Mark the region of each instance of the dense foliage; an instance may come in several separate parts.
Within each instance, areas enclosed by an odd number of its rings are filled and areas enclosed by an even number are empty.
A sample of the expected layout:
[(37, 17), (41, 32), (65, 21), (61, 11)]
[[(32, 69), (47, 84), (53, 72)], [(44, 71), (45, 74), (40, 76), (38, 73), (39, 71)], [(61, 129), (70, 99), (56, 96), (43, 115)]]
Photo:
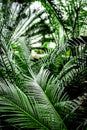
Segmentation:
[[(24, 0), (23, 2), (10, 0), (3, 0), (0, 4), (0, 67), (0, 129), (3, 130), (13, 129), (16, 130), (31, 130), (29, 129), (36, 130), (87, 130), (87, 29), (87, 23), (86, 8), (87, 2), (84, 0), (70, 0), (66, 1), (60, 0), (38, 0), (39, 2), (32, 0), (28, 2), (28, 0)], [(53, 48), (49, 48), (52, 43), (54, 46)], [(38, 9), (36, 6), (38, 3)]]

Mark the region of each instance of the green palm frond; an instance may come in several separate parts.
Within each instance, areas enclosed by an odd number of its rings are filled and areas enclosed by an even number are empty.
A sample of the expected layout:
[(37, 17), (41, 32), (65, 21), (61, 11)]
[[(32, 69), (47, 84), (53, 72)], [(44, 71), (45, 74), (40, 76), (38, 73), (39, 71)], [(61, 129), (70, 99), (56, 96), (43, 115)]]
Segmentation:
[(51, 130), (60, 129), (67, 129), (65, 125), (65, 121), (68, 120), (70, 121), (75, 116), (74, 113), (77, 109), (80, 103), (76, 101), (76, 102), (70, 100), (66, 93), (64, 92), (64, 88), (59, 86), (57, 81), (53, 76), (48, 79), (50, 74), (48, 70), (46, 70), (42, 67), (40, 71), (37, 75), (30, 69), (29, 71), (31, 75), (31, 77), (24, 75), (24, 81), (22, 85), (23, 87), (18, 88), (16, 85), (12, 85), (11, 83), (6, 80), (1, 80), (0, 83), (0, 109), (2, 120), (4, 115), (5, 119), (5, 120), (13, 126), (15, 126), (19, 128), (28, 128), (45, 129), (53, 129)]
[[(18, 87), (14, 86), (8, 82), (7, 81), (7, 86), (6, 84), (1, 82), (0, 87), (0, 105), (1, 103), (0, 111), (2, 112), (6, 112), (6, 116), (10, 117), (10, 118), (6, 120), (9, 122), (14, 124), (12, 125), (15, 125), (26, 128), (30, 128), (34, 127), (40, 129), (38, 128), (49, 129), (66, 129), (66, 128), (63, 121), (60, 116), (57, 112), (48, 98), (43, 90), (39, 84), (35, 79), (35, 76), (34, 79), (25, 79), (25, 83), (26, 89), (24, 89), (24, 94)], [(8, 112), (11, 111), (11, 114), (8, 115)], [(39, 74), (40, 75), (41, 71)], [(22, 121), (25, 120), (24, 122)], [(37, 77), (36, 78), (37, 80)], [(44, 125), (41, 125), (42, 124)]]
[[(58, 89), (62, 87), (63, 88), (67, 91), (71, 98), (75, 98), (79, 96), (79, 94), (81, 95), (86, 91), (86, 85), (85, 81), (87, 80), (86, 76), (87, 74), (87, 49), (86, 49), (87, 47), (86, 42), (87, 44), (86, 37), (79, 37), (81, 38), (72, 39), (68, 41), (65, 45), (60, 46), (59, 50), (57, 47), (53, 52), (52, 52), (46, 56), (45, 60), (40, 60), (35, 64), (44, 64), (46, 68), (50, 70), (50, 75), (53, 74), (55, 75), (56, 79), (55, 81), (54, 79), (54, 83), (53, 85), (51, 81), (51, 83), (49, 91), (47, 92), (50, 99), (50, 95), (52, 100), (56, 99), (58, 98), (56, 94), (56, 89), (58, 92)], [(71, 52), (73, 51), (74, 53)], [(78, 91), (79, 88), (79, 93)], [(74, 93), (76, 94), (73, 94)]]
[(87, 93), (84, 93), (84, 94), (81, 99), (78, 100), (82, 100), (79, 102), (81, 102), (81, 106), (79, 108), (77, 114), (78, 119), (79, 117), (79, 121), (78, 124), (79, 122), (78, 129), (78, 130), (83, 127), (85, 129), (87, 124), (86, 119), (87, 121), (86, 114), (87, 113), (86, 109), (87, 105), (86, 107), (87, 101)]
[[(12, 3), (10, 0), (6, 5), (3, 1), (1, 8), (2, 15), (1, 20), (1, 25), (2, 23), (1, 30), (1, 42), (5, 44), (15, 44), (15, 42), (17, 42), (21, 43), (20, 39), (24, 38), (24, 41), (22, 42), (27, 42), (25, 43), (32, 46), (34, 44), (40, 43), (44, 44), (45, 41), (49, 41), (49, 42), (53, 40), (53, 39), (52, 35), (53, 31), (49, 25), (49, 16), (44, 7), (40, 8), (38, 6), (38, 9), (32, 9), (33, 2), (26, 3), (22, 3), (22, 4), (15, 2)], [(6, 12), (3, 11), (5, 10)], [(5, 15), (6, 17), (3, 16)], [(5, 9), (6, 7), (6, 11)], [(7, 21), (9, 22), (6, 22)]]
[[(65, 1), (59, 0), (61, 1), (55, 0), (42, 0), (44, 1), (39, 0), (49, 13), (51, 15), (52, 19), (50, 19), (53, 27), (55, 31), (56, 28), (55, 34), (55, 36), (57, 31), (57, 35), (58, 35), (60, 36), (55, 38), (57, 38), (57, 41), (59, 37), (61, 40), (61, 36), (62, 34), (60, 33), (63, 33), (63, 37), (62, 40), (64, 37), (64, 39), (63, 43), (64, 42), (66, 38), (75, 37), (81, 36), (82, 32), (83, 29), (84, 36), (87, 32), (85, 33), (84, 33), (86, 28), (86, 23), (87, 19), (86, 14), (86, 10), (85, 10), (87, 3), (85, 0), (84, 1), (80, 0), (74, 1), (73, 0)], [(60, 42), (62, 41), (60, 40), (59, 40)], [(58, 32), (59, 29), (59, 33)]]
[[(0, 83), (0, 105), (1, 103), (0, 111), (2, 112), (6, 112), (6, 115), (3, 116), (7, 116), (10, 118), (6, 120), (10, 123), (14, 123), (12, 124), (15, 125), (25, 128), (36, 128), (40, 129), (39, 128), (43, 127), (43, 125), (41, 127), (41, 123), (39, 122), (38, 121), (38, 120), (33, 117), (35, 113), (36, 116), (37, 112), (35, 111), (34, 111), (30, 103), (28, 98), (26, 96), (19, 88), (15, 87), (9, 83), (8, 82), (8, 86), (5, 85), (7, 84), (4, 84)], [(9, 114), (9, 111), (11, 111), (11, 114)], [(44, 128), (48, 129), (45, 126), (44, 127)], [(4, 98), (3, 96), (4, 93)]]
[[(52, 37), (52, 30), (48, 24), (46, 23), (47, 19), (49, 22), (48, 15), (45, 9), (43, 9), (45, 8), (32, 10), (31, 7), (33, 3), (29, 2), (30, 3), (22, 3), (22, 4), (14, 2), (9, 1), (9, 2), (5, 4), (3, 1), (1, 8), (2, 14), (1, 20), (2, 24), (1, 34), (0, 51), (1, 53), (2, 51), (1, 58), (0, 56), (1, 63), (5, 70), (2, 71), (7, 71), (4, 73), (8, 73), (5, 75), (11, 74), (10, 77), (13, 75), (14, 75), (15, 71), (21, 73), (17, 70), (19, 70), (24, 73), (27, 73), (28, 75), (28, 67), (29, 67), (34, 63), (32, 62), (31, 61), (32, 58), (31, 53), (32, 48), (33, 50), (33, 45), (37, 44), (39, 42), (43, 45), (46, 40), (50, 42), (53, 38)], [(7, 12), (5, 11), (4, 13), (4, 11), (6, 7)], [(43, 15), (47, 15), (46, 16), (44, 19)], [(10, 12), (7, 14), (5, 13)], [(48, 37), (44, 36), (47, 35)], [(6, 17), (3, 16), (6, 15)], [(2, 66), (1, 68), (3, 69)], [(50, 40), (49, 38), (50, 36)], [(6, 22), (7, 21), (9, 22)]]

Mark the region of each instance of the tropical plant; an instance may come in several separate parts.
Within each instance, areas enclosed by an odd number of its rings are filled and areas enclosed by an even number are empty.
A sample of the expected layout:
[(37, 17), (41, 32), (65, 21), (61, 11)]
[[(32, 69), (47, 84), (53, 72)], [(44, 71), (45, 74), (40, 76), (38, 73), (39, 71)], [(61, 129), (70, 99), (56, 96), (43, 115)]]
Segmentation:
[[(69, 57), (66, 63), (63, 67), (61, 71), (56, 73), (58, 73), (56, 77), (52, 76), (52, 72), (54, 75), (55, 73), (51, 71), (51, 72), (42, 68), (41, 68), (39, 73), (36, 76), (29, 65), (28, 68), (27, 66), (28, 70), (26, 74), (24, 70), (24, 65), (20, 60), (21, 66), (15, 62), (16, 64), (17, 65), (12, 64), (15, 60), (14, 56), (11, 58), (8, 57), (9, 56), (8, 54), (7, 59), (3, 58), (6, 54), (1, 55), (1, 60), (4, 68), (2, 72), (1, 83), (0, 89), (1, 101), (0, 103), (1, 105), (0, 109), (2, 116), (4, 112), (5, 113), (4, 115), (7, 121), (12, 124), (12, 126), (16, 127), (16, 129), (21, 128), (31, 128), (52, 129), (66, 129), (69, 127), (67, 123), (72, 122), (72, 119), (76, 120), (76, 116), (79, 117), (77, 109), (80, 108), (79, 111), (81, 112), (82, 103), (86, 100), (86, 96), (85, 96), (78, 100), (74, 100), (80, 95), (84, 95), (84, 90), (82, 93), (78, 93), (78, 95), (76, 95), (72, 96), (72, 92), (70, 91), (70, 87), (71, 83), (73, 89), (74, 84), (77, 85), (75, 81), (79, 81), (75, 79), (77, 77), (83, 81), (79, 82), (83, 84), (85, 83), (87, 79), (83, 76), (85, 73), (85, 77), (87, 73), (86, 58), (86, 52), (84, 52), (84, 50), (86, 51), (85, 47), (85, 41), (83, 42), (83, 39), (80, 39), (84, 44), (82, 44), (82, 49), (81, 51), (80, 49), (78, 55), (71, 57), (73, 56), (67, 53), (72, 46), (68, 44), (63, 48), (58, 51), (58, 56), (62, 56), (65, 58), (63, 59), (65, 62), (66, 57), (63, 56), (69, 56)], [(54, 52), (50, 55), (50, 60), (58, 66), (57, 62), (55, 61)], [(23, 113), (26, 113), (30, 115), (35, 121), (37, 118), (36, 124), (32, 124), (36, 122), (29, 123), (31, 122), (29, 118), (25, 116), (29, 116)], [(77, 115), (73, 115), (75, 111), (77, 111)], [(50, 67), (46, 66), (45, 62), (44, 65), (50, 70)], [(58, 124), (59, 120), (62, 123)], [(86, 120), (82, 122), (85, 124)], [(39, 124), (44, 124), (44, 126)], [(10, 70), (11, 76), (9, 73)], [(20, 81), (18, 84), (18, 80)], [(79, 119), (82, 121), (83, 117), (82, 119)], [(53, 55), (54, 59), (52, 58)], [(29, 64), (26, 62), (27, 65)], [(28, 105), (29, 103), (29, 106), (25, 106)], [(56, 120), (57, 119), (55, 118), (60, 118)], [(79, 124), (80, 126), (80, 123), (76, 123)], [(11, 51), (10, 54), (11, 56)], [(52, 61), (51, 58), (53, 59)], [(68, 91), (67, 89), (68, 86)], [(75, 90), (76, 92), (76, 87)], [(68, 92), (69, 94), (66, 93)], [(76, 127), (72, 128), (73, 129)], [(57, 117), (56, 116), (57, 113)]]
[[(1, 127), (3, 130), (10, 129), (15, 129), (13, 130), (22, 129), (47, 130), (83, 130), (87, 129), (87, 96), (87, 37), (83, 36), (76, 38), (65, 39), (72, 36), (76, 37), (80, 35), (80, 31), (76, 32), (78, 29), (78, 22), (77, 18), (73, 20), (73, 25), (75, 21), (76, 23), (75, 28), (73, 28), (71, 22), (67, 19), (63, 19), (62, 11), (70, 9), (69, 16), (72, 20), (74, 13), (70, 16), (72, 8), (80, 7), (80, 3), (83, 7), (85, 1), (82, 1), (82, 3), (69, 0), (66, 4), (70, 5), (68, 9), (61, 0), (57, 4), (61, 17), (58, 13), (57, 9), (55, 9), (57, 3), (52, 3), (55, 1), (44, 0), (40, 2), (46, 8), (41, 10), (40, 9), (30, 10), (33, 3), (29, 2), (12, 3), (11, 1), (7, 2), (3, 1), (0, 10), (0, 20), (1, 28), (0, 32), (1, 36), (0, 47), (0, 109)], [(38, 50), (47, 53), (44, 58), (36, 59), (32, 58), (31, 53), (32, 50)], [(47, 48), (45, 44), (49, 44), (50, 41), (57, 43), (56, 48), (51, 50)], [(59, 35), (61, 27), (64, 31), (63, 38), (58, 41)], [(38, 47), (33, 46), (38, 42), (41, 42), (42, 46)], [(84, 23), (81, 24), (85, 25), (83, 19), (79, 15), (80, 20)], [(41, 17), (45, 12), (45, 18)], [(61, 5), (64, 8), (61, 11)], [(68, 30), (72, 27), (74, 30)], [(69, 28), (68, 27), (68, 21), (69, 23)], [(59, 26), (56, 28), (57, 24)], [(54, 28), (56, 30), (53, 32)], [(39, 39), (35, 37), (41, 38)], [(46, 9), (48, 12), (47, 14)]]

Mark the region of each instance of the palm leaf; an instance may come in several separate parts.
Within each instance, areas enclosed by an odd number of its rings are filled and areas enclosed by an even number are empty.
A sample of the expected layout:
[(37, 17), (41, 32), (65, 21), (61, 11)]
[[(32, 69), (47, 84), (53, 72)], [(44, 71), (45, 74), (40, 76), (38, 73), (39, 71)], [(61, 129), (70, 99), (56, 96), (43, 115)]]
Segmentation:
[[(64, 125), (63, 121), (60, 116), (56, 111), (55, 109), (46, 95), (39, 85), (35, 80), (31, 79), (30, 78), (30, 82), (28, 78), (28, 82), (27, 79), (25, 85), (27, 89), (24, 89), (28, 91), (25, 91), (26, 95), (22, 92), (19, 88), (12, 85), (8, 82), (7, 81), (7, 86), (5, 83), (1, 83), (0, 86), (0, 93), (1, 97), (0, 104), (1, 104), (0, 111), (2, 112), (6, 112), (6, 116), (10, 110), (13, 114), (9, 114), (8, 117), (12, 116), (15, 118), (11, 118), (7, 119), (7, 121), (16, 125), (16, 124), (22, 128), (22, 127), (27, 128), (31, 128), (33, 127), (38, 128), (42, 128), (42, 127), (46, 129), (66, 129), (65, 125)], [(35, 122), (34, 120), (38, 120)], [(34, 123), (37, 123), (35, 124), (37, 125), (33, 124)], [(39, 125), (42, 124), (44, 125)], [(16, 113), (16, 117), (15, 115)], [(30, 114), (30, 118), (29, 116)], [(24, 119), (24, 123), (23, 121)]]

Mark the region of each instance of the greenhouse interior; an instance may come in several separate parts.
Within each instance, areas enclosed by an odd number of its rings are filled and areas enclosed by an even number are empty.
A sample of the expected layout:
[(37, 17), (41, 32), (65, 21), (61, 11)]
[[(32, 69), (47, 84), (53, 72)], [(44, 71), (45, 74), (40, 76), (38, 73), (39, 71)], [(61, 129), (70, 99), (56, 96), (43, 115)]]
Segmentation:
[(0, 0), (0, 130), (87, 130), (87, 0)]

